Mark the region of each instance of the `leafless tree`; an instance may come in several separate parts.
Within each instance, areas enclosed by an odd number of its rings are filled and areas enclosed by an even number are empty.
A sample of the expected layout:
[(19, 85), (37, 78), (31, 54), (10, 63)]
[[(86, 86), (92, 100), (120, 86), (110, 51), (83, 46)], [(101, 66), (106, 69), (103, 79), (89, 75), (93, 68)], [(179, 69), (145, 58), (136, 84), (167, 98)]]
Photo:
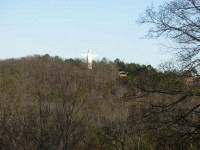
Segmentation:
[[(149, 38), (164, 38), (171, 41), (172, 45), (168, 47), (175, 51), (176, 57), (181, 66), (178, 69), (180, 70), (174, 76), (177, 80), (173, 84), (174, 86), (180, 82), (184, 83), (183, 88), (175, 89), (169, 87), (165, 89), (153, 88), (155, 89), (141, 88), (141, 90), (150, 93), (158, 93), (162, 95), (167, 95), (171, 97), (167, 101), (160, 104), (153, 104), (152, 114), (162, 114), (162, 118), (160, 121), (166, 125), (167, 122), (169, 126), (177, 127), (181, 125), (184, 126), (184, 135), (198, 135), (200, 131), (199, 115), (197, 113), (199, 112), (200, 104), (199, 100), (200, 96), (199, 87), (199, 69), (200, 61), (199, 57), (200, 47), (200, 0), (171, 0), (167, 1), (157, 8), (156, 9), (153, 5), (147, 9), (139, 19), (139, 24), (148, 24), (150, 27), (147, 36)], [(195, 74), (192, 78), (192, 83), (188, 84), (187, 79), (187, 71), (191, 71), (196, 70)], [(183, 127), (181, 131), (183, 134)]]
[(141, 16), (138, 22), (142, 24), (147, 24), (151, 26), (150, 28), (147, 36), (150, 38), (158, 38), (163, 37), (167, 39), (172, 41), (174, 45), (171, 48), (175, 49), (179, 59), (183, 62), (185, 63), (184, 66), (186, 68), (194, 67), (198, 67), (199, 63), (199, 58), (200, 44), (200, 17), (199, 19), (200, 11), (200, 2), (197, 0), (171, 0), (167, 2), (166, 2), (157, 9), (152, 6), (146, 9), (145, 13)]

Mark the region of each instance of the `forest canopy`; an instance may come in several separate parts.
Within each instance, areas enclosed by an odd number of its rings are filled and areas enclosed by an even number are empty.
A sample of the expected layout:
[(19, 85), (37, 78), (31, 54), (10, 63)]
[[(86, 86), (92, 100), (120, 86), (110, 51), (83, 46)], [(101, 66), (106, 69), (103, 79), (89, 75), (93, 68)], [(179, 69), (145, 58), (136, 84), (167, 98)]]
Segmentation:
[[(177, 111), (172, 111), (162, 114), (158, 113), (161, 108), (153, 109), (155, 105), (163, 105), (173, 101), (173, 99), (178, 97), (176, 93), (172, 95), (175, 90), (177, 93), (188, 88), (184, 80), (179, 81), (180, 72), (172, 71), (161, 71), (149, 65), (142, 65), (134, 63), (127, 63), (118, 59), (111, 61), (105, 58), (99, 61), (93, 61), (93, 70), (88, 70), (85, 62), (79, 59), (62, 59), (58, 56), (52, 57), (47, 54), (43, 56), (37, 55), (30, 57), (0, 61), (0, 142), (0, 148), (3, 149), (67, 149), (147, 149), (158, 149), (161, 147), (181, 148), (183, 140), (186, 148), (192, 145), (197, 148), (199, 144), (197, 135), (189, 140), (182, 139), (182, 128), (174, 126), (169, 127), (164, 131), (162, 123), (166, 122), (165, 127), (170, 119), (176, 114), (187, 108), (194, 107), (196, 103), (195, 99), (189, 106), (185, 104), (178, 107)], [(122, 70), (128, 72), (128, 77), (120, 77), (118, 72)], [(193, 126), (184, 127), (184, 132), (193, 130)], [(197, 109), (194, 113), (198, 113)], [(192, 115), (195, 119), (195, 114)]]

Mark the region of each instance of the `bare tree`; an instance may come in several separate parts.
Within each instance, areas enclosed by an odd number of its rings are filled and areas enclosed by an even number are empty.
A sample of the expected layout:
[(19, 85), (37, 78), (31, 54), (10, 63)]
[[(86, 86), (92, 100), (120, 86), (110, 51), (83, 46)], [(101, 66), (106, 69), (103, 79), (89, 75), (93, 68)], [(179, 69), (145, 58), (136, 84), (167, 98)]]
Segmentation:
[(200, 61), (198, 57), (199, 55), (198, 56), (200, 49), (200, 13), (200, 1), (196, 0), (172, 0), (170, 1), (165, 3), (157, 9), (156, 9), (152, 6), (146, 9), (145, 13), (140, 18), (138, 22), (142, 24), (148, 24), (151, 26), (150, 28), (147, 36), (150, 38), (158, 38), (163, 37), (172, 41), (173, 42), (173, 46), (171, 48), (175, 49), (179, 59), (180, 60), (185, 63), (184, 67), (188, 69), (189, 68), (198, 66)]
[[(199, 57), (200, 47), (200, 0), (171, 0), (164, 3), (156, 9), (152, 6), (146, 9), (146, 10), (140, 18), (138, 22), (141, 24), (146, 24), (150, 25), (150, 27), (147, 36), (149, 38), (163, 38), (167, 39), (172, 42), (172, 46), (168, 47), (175, 51), (176, 57), (179, 62), (181, 62), (180, 72), (176, 73), (174, 78), (178, 79), (173, 84), (175, 85), (181, 81), (183, 83), (185, 80), (185, 85), (182, 85), (183, 88), (175, 89), (171, 88), (161, 89), (148, 89), (148, 87), (144, 88), (139, 88), (146, 92), (151, 93), (157, 93), (170, 96), (170, 99), (166, 102), (162, 102), (158, 107), (158, 103), (154, 104), (150, 114), (162, 114), (162, 119), (159, 121), (164, 124), (169, 123), (167, 127), (174, 127), (178, 130), (177, 126), (183, 126), (180, 131), (186, 135), (195, 135), (199, 134), (200, 130), (199, 115), (197, 115), (199, 111), (200, 105), (199, 99), (200, 95), (199, 88), (199, 70), (200, 61)], [(188, 85), (187, 80), (187, 71), (191, 71), (196, 69), (196, 77), (192, 76), (192, 84)]]

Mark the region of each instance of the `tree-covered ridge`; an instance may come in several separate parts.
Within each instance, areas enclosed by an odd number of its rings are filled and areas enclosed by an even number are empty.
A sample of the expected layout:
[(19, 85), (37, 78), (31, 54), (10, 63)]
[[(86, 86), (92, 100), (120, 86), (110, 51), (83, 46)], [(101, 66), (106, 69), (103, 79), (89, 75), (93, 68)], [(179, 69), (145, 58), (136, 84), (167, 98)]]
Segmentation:
[(40, 56), (38, 55), (33, 57), (27, 57), (19, 59), (13, 59), (2, 61), (0, 61), (0, 113), (0, 124), (1, 128), (0, 137), (0, 149), (50, 149), (84, 149), (88, 146), (93, 134), (96, 137), (104, 121), (109, 120), (121, 119), (125, 117), (128, 112), (124, 112), (124, 107), (119, 104), (116, 105), (115, 101), (125, 93), (126, 89), (116, 82), (117, 70), (115, 63), (103, 60), (98, 62), (94, 62), (94, 70), (87, 70), (86, 63), (78, 59), (62, 59), (58, 57), (52, 57), (48, 55)]
[[(198, 148), (198, 135), (189, 140), (182, 137), (181, 133), (183, 129), (188, 131), (194, 128), (190, 125), (179, 127), (176, 123), (169, 126), (170, 120), (178, 114), (182, 113), (197, 103), (194, 96), (191, 103), (188, 97), (188, 102), (183, 105), (177, 105), (173, 112), (170, 109), (156, 106), (163, 106), (177, 98), (182, 97), (175, 92), (187, 90), (189, 87), (184, 80), (180, 80), (178, 71), (161, 71), (149, 65), (143, 65), (132, 63), (126, 63), (118, 59), (113, 62), (103, 58), (102, 60), (93, 62), (93, 70), (88, 70), (85, 62), (79, 59), (63, 59), (57, 56), (53, 57), (46, 55), (42, 56), (36, 55), (37, 56), (0, 61), (0, 149), (110, 149), (160, 149), (160, 147), (169, 147), (173, 149), (179, 149), (185, 141), (185, 147), (189, 147), (192, 144), (193, 149)], [(120, 79), (118, 72), (122, 70), (129, 72), (128, 76)], [(192, 119), (197, 117), (196, 111)], [(165, 113), (158, 113), (161, 111)]]
[[(125, 63), (118, 59), (114, 61), (118, 64), (120, 70), (125, 70), (129, 72), (129, 74), (127, 78), (122, 79), (122, 83), (127, 85), (128, 94), (124, 94), (126, 95), (120, 100), (128, 102), (133, 102), (137, 103), (130, 109), (129, 117), (135, 121), (137, 115), (140, 116), (139, 120), (139, 124), (135, 122), (139, 127), (144, 127), (144, 133), (145, 133), (151, 130), (153, 131), (155, 136), (150, 135), (153, 139), (156, 136), (160, 137), (160, 141), (156, 143), (158, 147), (152, 149), (168, 148), (171, 149), (194, 149), (198, 147), (199, 135), (198, 137), (199, 129), (198, 127), (199, 123), (199, 101), (200, 91), (199, 84), (200, 86), (198, 71), (195, 69), (184, 70), (168, 69), (161, 69), (159, 70), (154, 68), (149, 65), (141, 65), (133, 63)], [(197, 143), (197, 147), (193, 145)], [(140, 124), (141, 122), (147, 125)], [(136, 113), (141, 112), (138, 114)]]

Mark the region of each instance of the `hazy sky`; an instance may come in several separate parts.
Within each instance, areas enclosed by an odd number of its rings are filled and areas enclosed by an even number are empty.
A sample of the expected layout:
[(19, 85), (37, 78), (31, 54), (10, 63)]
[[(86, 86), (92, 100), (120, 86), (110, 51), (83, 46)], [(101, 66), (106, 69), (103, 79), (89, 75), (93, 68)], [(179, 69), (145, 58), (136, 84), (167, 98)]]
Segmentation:
[(92, 49), (92, 52), (100, 55), (99, 60), (103, 57), (113, 60), (119, 58), (124, 61), (145, 64), (150, 64), (156, 67), (161, 61), (167, 60), (170, 56), (161, 48), (163, 47), (159, 45), (160, 41), (154, 40), (140, 39), (147, 33), (147, 26), (142, 26), (137, 24), (136, 21), (141, 13), (149, 6), (153, 3), (156, 5), (163, 3), (164, 0), (85, 0), (0, 0), (0, 59), (11, 58), (17, 58), (30, 55), (47, 53), (53, 56), (57, 55), (63, 58), (79, 58), (81, 53), (86, 53), (88, 49)]

